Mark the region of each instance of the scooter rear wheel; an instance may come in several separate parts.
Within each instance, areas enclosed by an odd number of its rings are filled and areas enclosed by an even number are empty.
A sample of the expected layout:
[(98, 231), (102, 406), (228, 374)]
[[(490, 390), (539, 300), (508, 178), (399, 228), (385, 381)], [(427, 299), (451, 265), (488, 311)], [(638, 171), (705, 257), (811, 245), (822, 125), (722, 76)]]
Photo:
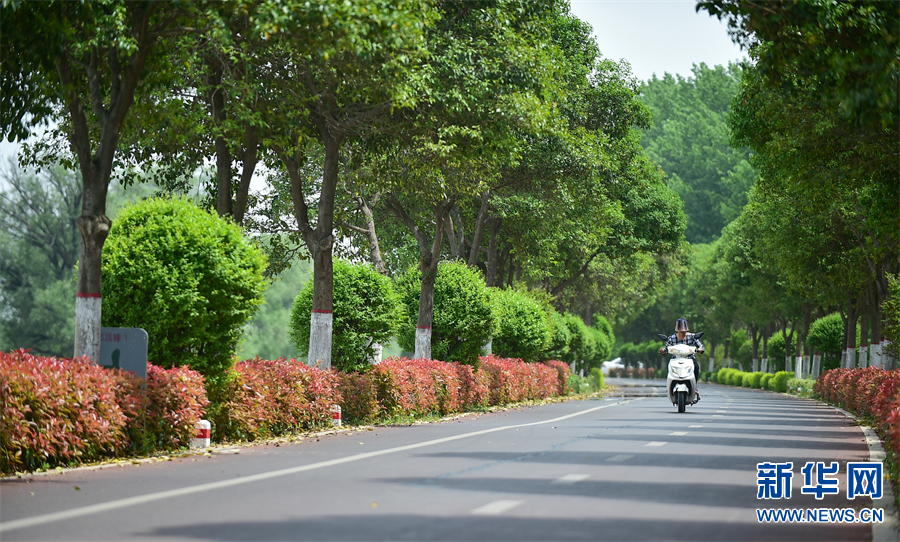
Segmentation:
[(684, 413), (686, 410), (686, 392), (677, 392), (677, 404), (679, 413)]

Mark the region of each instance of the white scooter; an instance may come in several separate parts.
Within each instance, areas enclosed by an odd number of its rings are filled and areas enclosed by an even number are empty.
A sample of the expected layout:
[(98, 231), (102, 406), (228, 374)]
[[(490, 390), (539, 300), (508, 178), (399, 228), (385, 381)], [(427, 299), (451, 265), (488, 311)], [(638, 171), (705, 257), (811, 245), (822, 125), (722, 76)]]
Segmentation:
[[(697, 387), (696, 378), (694, 372), (694, 360), (688, 357), (696, 352), (696, 347), (680, 344), (667, 347), (668, 353), (672, 355), (668, 365), (667, 388), (668, 399), (677, 407), (679, 413), (684, 413), (687, 405), (695, 405), (698, 401), (696, 394)], [(657, 335), (665, 341), (669, 338), (661, 334)], [(703, 332), (695, 334), (696, 339), (702, 337)]]

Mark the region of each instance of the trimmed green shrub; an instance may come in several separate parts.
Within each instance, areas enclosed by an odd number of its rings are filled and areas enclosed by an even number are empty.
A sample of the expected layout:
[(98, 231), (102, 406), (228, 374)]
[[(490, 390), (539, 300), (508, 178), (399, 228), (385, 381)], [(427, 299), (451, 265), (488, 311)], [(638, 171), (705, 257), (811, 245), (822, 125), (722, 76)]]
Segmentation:
[(839, 313), (834, 313), (815, 320), (811, 325), (807, 339), (807, 343), (812, 349), (823, 353), (821, 365), (821, 371), (837, 368), (840, 364), (840, 358), (844, 343), (844, 323)]
[(735, 369), (733, 373), (730, 374), (729, 379), (729, 384), (737, 387), (741, 387), (743, 383), (743, 377), (745, 373), (742, 371)]
[(773, 391), (782, 392), (782, 393), (786, 392), (788, 387), (788, 383), (790, 379), (794, 378), (794, 373), (786, 371), (778, 371), (774, 376), (770, 382), (772, 386)]
[(761, 389), (761, 382), (763, 374), (762, 372), (757, 371), (750, 373), (750, 381), (749, 379), (750, 384), (748, 387), (756, 389)]
[[(499, 322), (495, 320), (490, 294), (484, 283), (484, 279), (480, 271), (457, 261), (440, 263), (434, 289), (434, 302), (432, 332), (432, 358), (474, 364), (481, 353), (483, 346), (497, 330)], [(415, 350), (415, 334), (421, 287), (421, 273), (417, 267), (413, 267), (400, 277), (396, 285), (405, 313), (404, 320), (397, 337), (400, 346), (407, 351)]]
[(778, 331), (769, 338), (767, 346), (767, 352), (769, 360), (769, 367), (777, 371), (784, 370), (785, 366), (785, 338), (782, 331)]
[(589, 328), (580, 317), (567, 312), (563, 317), (568, 327), (571, 339), (568, 357), (564, 361), (575, 364), (575, 372), (586, 371), (592, 367), (597, 357), (597, 333), (592, 333)]
[(545, 312), (539, 303), (525, 293), (513, 289), (501, 290), (491, 289), (495, 306), (499, 306), (502, 315), (499, 328), (493, 337), (492, 348), (493, 353), (501, 357), (520, 358), (526, 361), (537, 361), (551, 344), (552, 337), (550, 325)]
[(594, 321), (592, 327), (596, 329), (600, 334), (600, 340), (597, 341), (597, 350), (596, 355), (598, 359), (594, 362), (601, 363), (612, 358), (612, 353), (615, 342), (615, 336), (611, 324), (606, 318), (596, 313), (593, 317)]
[(572, 341), (571, 333), (564, 317), (555, 310), (552, 310), (547, 313), (547, 318), (550, 329), (550, 340), (549, 345), (545, 353), (545, 358), (550, 359), (562, 360), (568, 358), (570, 344)]
[(760, 389), (770, 389), (770, 382), (774, 375), (770, 373), (766, 373), (762, 375), (760, 382)]
[[(380, 274), (369, 264), (355, 264), (342, 260), (333, 260), (333, 311), (332, 356), (334, 367), (344, 371), (362, 370), (368, 366), (367, 357), (373, 355), (372, 343), (387, 344), (397, 331), (402, 317), (402, 309), (397, 295), (389, 278)], [(309, 280), (295, 299), (290, 313), (289, 336), (299, 352), (308, 352), (309, 344), (313, 290), (313, 281)]]
[(598, 390), (604, 388), (605, 384), (604, 377), (600, 368), (595, 367), (590, 370), (590, 377), (593, 383)]
[(193, 368), (214, 382), (223, 378), (240, 341), (243, 327), (261, 303), (266, 282), (262, 275), (267, 263), (263, 254), (243, 237), (240, 228), (227, 220), (203, 210), (185, 199), (163, 199), (151, 198), (125, 208), (114, 223), (104, 247), (102, 267), (104, 298), (102, 319), (105, 326), (144, 328), (149, 335), (148, 359), (150, 363), (166, 368), (183, 365)]

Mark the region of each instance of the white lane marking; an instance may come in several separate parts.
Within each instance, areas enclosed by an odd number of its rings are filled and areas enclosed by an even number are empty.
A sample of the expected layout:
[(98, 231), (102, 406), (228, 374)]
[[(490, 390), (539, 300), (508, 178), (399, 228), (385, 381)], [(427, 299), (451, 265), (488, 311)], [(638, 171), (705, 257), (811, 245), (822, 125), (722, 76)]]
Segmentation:
[(712, 417), (715, 418), (720, 418), (725, 416), (722, 415), (714, 414)]
[(683, 436), (688, 434), (688, 432), (677, 431), (675, 432), (670, 433), (671, 436)]
[(633, 457), (634, 457), (634, 455), (624, 454), (619, 454), (610, 457), (606, 459), (606, 461), (613, 462), (621, 462), (629, 459)]
[(627, 401), (606, 404), (548, 420), (498, 427), (376, 451), (368, 452), (306, 465), (293, 467), (225, 480), (148, 494), (51, 513), (13, 520), (0, 523), (0, 533), (93, 514), (199, 493), (231, 487), (245, 484), (353, 462), (374, 457), (405, 451), (516, 428), (528, 427), (557, 422), (621, 404), (627, 404), (644, 398), (632, 398)]
[(567, 474), (557, 479), (552, 481), (553, 484), (571, 484), (579, 482), (586, 479), (590, 476), (586, 474)]
[(667, 444), (667, 442), (655, 441), (653, 441), (646, 444), (645, 443), (645, 447), (658, 447), (663, 446)]
[(481, 515), (498, 515), (508, 511), (520, 505), (524, 501), (514, 500), (498, 500), (475, 509), (471, 510), (470, 514)]
[(690, 425), (689, 428), (701, 428), (704, 426), (702, 425)]
[(715, 412), (720, 413), (727, 413), (727, 410), (718, 410)]

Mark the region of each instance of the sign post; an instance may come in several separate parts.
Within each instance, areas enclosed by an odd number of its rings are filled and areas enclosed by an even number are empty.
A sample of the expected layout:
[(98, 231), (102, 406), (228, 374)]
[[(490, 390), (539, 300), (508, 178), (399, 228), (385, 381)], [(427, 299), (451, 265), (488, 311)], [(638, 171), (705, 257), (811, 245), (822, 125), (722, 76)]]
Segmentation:
[(119, 328), (101, 327), (101, 343), (100, 354), (97, 364), (108, 368), (118, 368), (133, 372), (142, 379), (147, 379), (148, 351), (148, 335), (146, 331), (140, 328)]

